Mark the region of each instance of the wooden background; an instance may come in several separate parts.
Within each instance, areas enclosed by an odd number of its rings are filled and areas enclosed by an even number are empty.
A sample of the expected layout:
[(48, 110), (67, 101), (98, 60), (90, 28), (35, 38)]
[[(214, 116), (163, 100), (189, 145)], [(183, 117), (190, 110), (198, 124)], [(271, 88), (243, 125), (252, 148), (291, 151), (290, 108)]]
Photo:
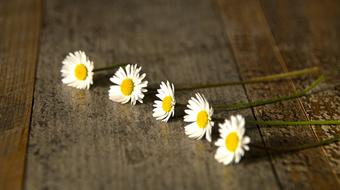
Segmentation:
[[(319, 66), (328, 79), (317, 92), (299, 99), (235, 112), (219, 112), (218, 116), (227, 117), (238, 112), (249, 118), (291, 120), (340, 119), (340, 0), (301, 0), (297, 1), (277, 0), (118, 0), (84, 1), (54, 0), (0, 0), (0, 189), (122, 189), (298, 189), (340, 189), (340, 143), (286, 154), (274, 154), (264, 150), (250, 149), (239, 165), (223, 166), (214, 160), (215, 146), (205, 140), (197, 141), (187, 138), (184, 133), (184, 122), (180, 119), (173, 119), (168, 124), (157, 122), (152, 116), (152, 106), (153, 96), (147, 96), (144, 103), (134, 106), (117, 104), (108, 99), (109, 78), (113, 72), (104, 72), (95, 76), (93, 85), (89, 91), (73, 89), (62, 84), (60, 72), (61, 62), (69, 51), (84, 50), (98, 67), (124, 62), (135, 62), (142, 65), (150, 84), (157, 85), (162, 80), (169, 80), (177, 84), (205, 83), (240, 80), (314, 66)], [(255, 144), (268, 147), (289, 146), (314, 142), (340, 134), (340, 126), (305, 126), (281, 128), (258, 126), (247, 126), (247, 133)], [(228, 103), (253, 100), (288, 94), (309, 84), (314, 77), (304, 77), (300, 79), (263, 84), (244, 85), (204, 90), (199, 90), (213, 103)], [(176, 99), (184, 104), (195, 92), (177, 92)]]

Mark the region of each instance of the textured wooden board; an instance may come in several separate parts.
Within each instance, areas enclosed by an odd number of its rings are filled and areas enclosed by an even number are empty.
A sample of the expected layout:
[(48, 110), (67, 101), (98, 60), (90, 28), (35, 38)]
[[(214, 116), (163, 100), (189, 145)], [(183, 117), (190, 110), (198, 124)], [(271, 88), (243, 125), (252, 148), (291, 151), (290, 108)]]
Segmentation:
[[(251, 77), (258, 76), (275, 72), (287, 71), (287, 64), (275, 42), (274, 38), (262, 9), (261, 4), (257, 1), (226, 1), (218, 0), (219, 9), (220, 8), (229, 42), (238, 65), (241, 76), (244, 79)], [(290, 154), (276, 155), (272, 155), (271, 160), (278, 178), (281, 187), (285, 189), (339, 189), (339, 182), (334, 172), (340, 166), (336, 163), (331, 164), (322, 148), (316, 148)], [(302, 126), (300, 127), (279, 128), (261, 127), (261, 133), (267, 146), (284, 146), (284, 147), (311, 142), (316, 142), (318, 138), (315, 134), (315, 129), (310, 126)], [(254, 111), (256, 118), (265, 119), (294, 120), (319, 119), (318, 115), (325, 114), (321, 112), (317, 113), (314, 107), (309, 106), (309, 113), (313, 118), (307, 115), (305, 106), (308, 102), (302, 105), (300, 100), (296, 100), (287, 102), (255, 108)], [(304, 34), (300, 32), (300, 25), (305, 26), (300, 21), (296, 14), (304, 14), (303, 10), (294, 12), (290, 8), (299, 7), (298, 2), (291, 6), (287, 1), (285, 9), (278, 8), (274, 10), (268, 8), (267, 18), (282, 14), (290, 15), (289, 19), (281, 20), (283, 18), (279, 17), (271, 23), (275, 25), (277, 20), (280, 24), (273, 33), (278, 36), (283, 38), (281, 43), (285, 43), (290, 38), (285, 38), (286, 36), (297, 34), (296, 38), (290, 40), (298, 44), (300, 39)], [(295, 89), (295, 84), (291, 81), (265, 85), (245, 85), (248, 98), (252, 100), (287, 94), (291, 92)], [(295, 59), (296, 51), (301, 46), (290, 46), (291, 54), (291, 58)], [(297, 61), (289, 63), (291, 67), (299, 64), (302, 68), (309, 65)], [(297, 24), (290, 28), (286, 28), (287, 22), (297, 19)], [(338, 151), (338, 145), (330, 145), (330, 151)], [(303, 46), (308, 49), (311, 42), (306, 42)], [(336, 110), (337, 103), (327, 110)], [(327, 102), (327, 100), (320, 98), (317, 103)], [(318, 35), (319, 39), (316, 43), (321, 42), (322, 37)], [(327, 49), (324, 54), (329, 56)], [(329, 65), (328, 67), (333, 67), (335, 65)], [(306, 9), (311, 9), (314, 7), (309, 7)], [(303, 86), (299, 84), (299, 89)], [(334, 14), (333, 19), (337, 18)], [(319, 30), (314, 33), (318, 34)], [(323, 131), (326, 132), (329, 128)], [(305, 4), (310, 3), (306, 1)], [(339, 55), (335, 53), (332, 55)]]
[[(163, 80), (170, 80), (176, 84), (201, 83), (239, 79), (237, 68), (226, 42), (220, 20), (213, 3), (205, 0), (142, 1), (137, 0), (105, 1), (46, 1), (44, 22), (41, 39), (39, 59), (27, 163), (26, 180), (26, 189), (245, 189), (279, 189), (278, 183), (269, 158), (266, 152), (253, 150), (247, 154), (241, 164), (225, 167), (214, 160), (215, 147), (206, 141), (197, 141), (188, 139), (183, 132), (184, 123), (179, 118), (167, 124), (157, 122), (151, 115), (153, 96), (146, 97), (145, 104), (134, 106), (117, 104), (110, 101), (107, 96), (110, 73), (98, 74), (95, 78), (95, 84), (90, 91), (77, 90), (61, 84), (60, 72), (61, 62), (67, 52), (81, 49), (86, 51), (98, 67), (121, 62), (137, 62), (141, 64), (151, 84), (156, 84)], [(202, 91), (212, 103), (228, 103), (247, 99), (244, 89), (239, 86)], [(262, 144), (262, 139), (256, 126), (249, 126), (248, 134), (254, 143)], [(178, 102), (185, 103), (195, 92), (177, 93)], [(252, 119), (252, 111), (244, 110), (242, 114)]]
[(25, 159), (29, 126), (32, 106), (35, 71), (37, 59), (38, 44), (40, 24), (41, 4), (40, 0), (17, 0), (9, 1), (1, 0), (0, 3), (0, 93), (0, 189), (4, 190), (9, 189), (14, 190), (21, 189), (23, 181)]
[[(302, 99), (300, 103), (303, 106), (305, 114), (309, 119), (340, 119), (340, 87), (340, 43), (336, 43), (340, 40), (340, 25), (339, 21), (340, 13), (340, 1), (307, 1), (288, 3), (285, 1), (263, 1), (262, 5), (270, 27), (276, 42), (285, 61), (287, 70), (300, 69), (298, 68), (313, 66), (319, 66), (327, 77), (327, 81), (323, 83), (322, 91)], [(329, 163), (338, 180), (340, 179), (340, 143), (324, 146), (325, 153), (329, 159)], [(313, 129), (319, 140), (325, 138), (329, 138), (335, 135), (340, 135), (340, 131), (339, 126), (314, 126)], [(296, 84), (297, 89), (311, 80), (304, 80)]]

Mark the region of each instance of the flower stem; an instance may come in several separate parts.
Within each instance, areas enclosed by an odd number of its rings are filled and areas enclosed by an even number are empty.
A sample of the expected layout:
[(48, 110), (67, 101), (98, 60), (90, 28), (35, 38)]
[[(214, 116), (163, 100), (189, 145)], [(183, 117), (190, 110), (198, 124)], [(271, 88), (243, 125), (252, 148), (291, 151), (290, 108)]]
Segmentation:
[[(309, 125), (340, 125), (340, 120), (315, 120), (307, 121), (309, 120), (301, 121), (292, 121), (274, 120), (266, 120), (268, 121), (262, 120), (248, 120), (247, 118), (246, 123), (247, 124), (259, 125), (280, 126), (290, 126)], [(214, 117), (212, 119), (218, 122), (222, 122), (226, 119)]]
[(198, 89), (211, 88), (218, 87), (235, 85), (248, 84), (257, 83), (268, 82), (283, 79), (289, 79), (320, 71), (318, 67), (310, 67), (312, 68), (301, 69), (303, 70), (298, 70), (290, 72), (283, 73), (270, 75), (261, 77), (256, 77), (248, 80), (240, 81), (232, 81), (221, 83), (208, 84), (202, 85), (200, 84), (192, 85), (189, 87), (184, 87), (176, 88), (176, 91), (186, 91)]
[(340, 141), (340, 136), (337, 136), (324, 140), (318, 142), (305, 144), (291, 147), (285, 148), (280, 148), (268, 147), (257, 145), (250, 144), (252, 145), (249, 145), (255, 148), (265, 149), (270, 151), (271, 152), (289, 152), (302, 150), (312, 148), (321, 146), (326, 145)]
[(106, 70), (111, 70), (118, 67), (128, 65), (126, 63), (122, 63), (120, 64), (116, 64), (106, 67), (101, 68), (97, 68), (93, 69), (93, 72), (105, 71)]
[(267, 121), (261, 120), (246, 120), (246, 123), (249, 124), (263, 125), (278, 126), (286, 126), (309, 125), (340, 125), (340, 120), (321, 120), (303, 121), (290, 121), (272, 120)]
[[(340, 125), (340, 120), (324, 120), (304, 121), (288, 121), (272, 120), (268, 121), (258, 120), (246, 120), (246, 124), (271, 125), (269, 126), (285, 126), (290, 125), (288, 126), (307, 125)], [(251, 145), (252, 147), (265, 149), (269, 150), (273, 152), (288, 152), (311, 148), (329, 144), (340, 141), (340, 136), (336, 136), (334, 137), (329, 139), (323, 140), (319, 142), (301, 145), (293, 147), (285, 148), (281, 148), (267, 147), (256, 145)], [(221, 118), (214, 118), (212, 119), (218, 122), (222, 122), (225, 120)]]
[(268, 104), (284, 101), (301, 97), (305, 95), (311, 90), (321, 83), (324, 79), (324, 77), (322, 74), (319, 78), (306, 88), (300, 91), (298, 91), (290, 95), (277, 97), (275, 98), (268, 99), (262, 100), (258, 100), (251, 102), (241, 102), (227, 105), (229, 104), (223, 104), (213, 105), (213, 107), (218, 109), (222, 109), (225, 111), (227, 111), (236, 110), (249, 108), (263, 105)]

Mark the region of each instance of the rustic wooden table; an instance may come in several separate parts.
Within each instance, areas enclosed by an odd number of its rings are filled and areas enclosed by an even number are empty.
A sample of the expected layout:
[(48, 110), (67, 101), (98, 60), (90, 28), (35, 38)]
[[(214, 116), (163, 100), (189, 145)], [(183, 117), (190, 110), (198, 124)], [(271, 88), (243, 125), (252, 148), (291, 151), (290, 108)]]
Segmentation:
[[(238, 112), (249, 118), (291, 120), (340, 119), (340, 0), (316, 0), (289, 1), (285, 0), (177, 0), (164, 1), (118, 0), (113, 1), (25, 0), (0, 1), (0, 189), (117, 189), (316, 189), (340, 189), (340, 143), (284, 154), (274, 154), (264, 150), (250, 150), (239, 165), (223, 166), (214, 160), (215, 145), (206, 141), (197, 141), (187, 138), (183, 131), (184, 122), (177, 118), (166, 124), (155, 121), (151, 114), (153, 97), (146, 97), (145, 103), (134, 106), (117, 104), (107, 99), (107, 94), (111, 72), (104, 72), (94, 78), (95, 83), (89, 91), (73, 89), (62, 84), (60, 72), (61, 62), (69, 51), (85, 50), (98, 68), (115, 63), (136, 62), (142, 65), (151, 84), (157, 84), (162, 80), (169, 80), (177, 84), (203, 83), (236, 80), (299, 69), (312, 66), (319, 66), (328, 78), (319, 91), (303, 98), (236, 112), (220, 113), (224, 118)], [(267, 146), (291, 146), (317, 141), (340, 134), (340, 126), (306, 126), (278, 128), (259, 126), (247, 126), (247, 133), (252, 139), (252, 143)], [(212, 103), (227, 103), (252, 100), (286, 94), (304, 87), (312, 81), (312, 77), (304, 77), (300, 79), (263, 84), (242, 85), (205, 90), (200, 90)], [(194, 92), (176, 93), (178, 101), (185, 103)]]

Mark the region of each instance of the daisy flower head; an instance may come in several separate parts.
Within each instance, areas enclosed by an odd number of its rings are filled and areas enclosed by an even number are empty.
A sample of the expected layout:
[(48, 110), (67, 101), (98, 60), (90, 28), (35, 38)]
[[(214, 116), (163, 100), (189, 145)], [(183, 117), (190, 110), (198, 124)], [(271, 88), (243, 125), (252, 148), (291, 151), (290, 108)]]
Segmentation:
[(169, 83), (169, 81), (165, 82), (167, 83), (161, 82), (160, 87), (157, 91), (159, 93), (155, 95), (161, 100), (155, 100), (154, 102), (153, 117), (155, 117), (157, 121), (158, 120), (163, 120), (161, 121), (166, 122), (170, 119), (169, 118), (174, 116), (174, 110), (176, 102), (175, 99), (174, 95), (175, 93), (174, 89), (174, 85)]
[(250, 138), (247, 136), (245, 136), (245, 118), (240, 115), (235, 116), (231, 116), (230, 120), (226, 119), (224, 123), (219, 124), (219, 129), (220, 137), (215, 144), (218, 148), (215, 155), (215, 159), (219, 162), (227, 165), (233, 162), (238, 163), (245, 152), (249, 150), (248, 144), (250, 143)]
[(93, 70), (94, 66), (92, 61), (89, 60), (89, 59), (83, 51), (77, 51), (73, 53), (69, 53), (66, 57), (62, 62), (63, 65), (61, 69), (62, 78), (62, 82), (67, 85), (79, 89), (89, 89), (91, 84), (93, 84)]
[(205, 135), (206, 139), (210, 142), (211, 142), (211, 133), (214, 122), (210, 120), (213, 114), (213, 109), (209, 104), (204, 96), (198, 93), (196, 93), (195, 97), (191, 97), (191, 98), (188, 102), (187, 108), (189, 108), (185, 110), (186, 115), (184, 117), (184, 121), (189, 123), (191, 124), (186, 125), (185, 128), (185, 134), (189, 136), (189, 138), (200, 139)]
[(140, 72), (142, 67), (138, 67), (136, 64), (132, 65), (128, 64), (129, 65), (126, 65), (124, 70), (121, 66), (117, 71), (110, 79), (110, 81), (115, 85), (111, 85), (109, 91), (109, 97), (112, 101), (117, 102), (124, 104), (130, 101), (132, 105), (135, 105), (137, 101), (141, 103), (143, 103), (144, 93), (148, 91), (146, 89), (148, 82), (142, 79), (146, 78), (146, 74), (145, 73), (141, 74)]

